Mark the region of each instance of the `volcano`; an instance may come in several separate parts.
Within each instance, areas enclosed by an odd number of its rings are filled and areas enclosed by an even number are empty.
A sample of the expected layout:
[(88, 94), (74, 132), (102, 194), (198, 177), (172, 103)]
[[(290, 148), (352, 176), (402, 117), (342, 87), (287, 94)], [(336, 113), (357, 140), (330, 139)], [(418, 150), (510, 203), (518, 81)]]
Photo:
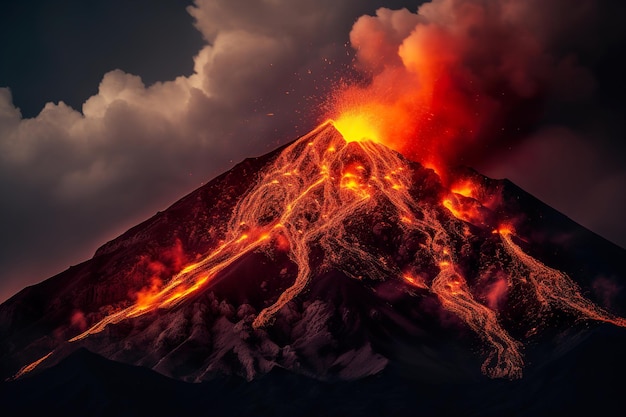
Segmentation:
[(580, 226), (505, 180), (491, 180), (468, 168), (456, 168), (443, 175), (410, 160), (376, 140), (329, 121), (290, 144), (261, 157), (248, 159), (97, 250), (93, 258), (19, 293), (0, 306), (0, 375), (4, 380), (0, 397), (12, 414), (55, 413), (65, 415), (144, 413), (190, 415), (209, 408), (217, 415), (459, 415), (556, 415), (560, 412), (619, 415), (619, 399), (613, 394), (626, 370), (622, 352), (626, 344), (623, 284), (625, 251)]

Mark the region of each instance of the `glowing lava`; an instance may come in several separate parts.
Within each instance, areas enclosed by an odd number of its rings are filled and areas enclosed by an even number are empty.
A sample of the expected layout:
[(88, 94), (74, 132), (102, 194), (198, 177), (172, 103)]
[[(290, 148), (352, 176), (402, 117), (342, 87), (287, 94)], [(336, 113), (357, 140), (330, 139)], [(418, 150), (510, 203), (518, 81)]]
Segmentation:
[(12, 377), (8, 380), (14, 380), (18, 379), (22, 376), (32, 371), (33, 370), (44, 361), (49, 357), (51, 356), (53, 352), (49, 352), (49, 353), (37, 360), (29, 364), (24, 366)]
[[(274, 302), (259, 313), (252, 324), (256, 328), (269, 325), (277, 312), (305, 289), (312, 278), (327, 269), (339, 270), (356, 280), (399, 280), (410, 297), (428, 291), (436, 296), (443, 308), (457, 316), (483, 339), (490, 349), (483, 366), (483, 372), (492, 377), (517, 378), (521, 376), (523, 363), (520, 342), (514, 340), (502, 326), (496, 311), (481, 303), (475, 296), (472, 282), (462, 273), (458, 263), (457, 243), (467, 241), (466, 221), (484, 229), (488, 226), (482, 216), (483, 207), (472, 196), (476, 187), (470, 182), (450, 193), (441, 201), (422, 201), (415, 198), (414, 167), (398, 153), (375, 141), (377, 131), (357, 115), (349, 115), (336, 122), (326, 122), (284, 149), (260, 174), (257, 181), (239, 201), (230, 220), (227, 233), (222, 243), (198, 262), (185, 267), (165, 284), (153, 286), (133, 304), (104, 318), (70, 340), (75, 341), (101, 331), (108, 325), (161, 308), (171, 308), (203, 288), (207, 288), (219, 273), (250, 252), (275, 247), (286, 252), (298, 269), (295, 281)], [(626, 326), (624, 319), (615, 318), (583, 297), (577, 287), (567, 275), (549, 268), (526, 254), (512, 240), (513, 229), (504, 225), (496, 231), (509, 258), (509, 270), (502, 272), (504, 285), (513, 280), (526, 278), (534, 290), (535, 297), (542, 305), (566, 310), (584, 318), (605, 321), (621, 326)], [(353, 228), (355, 221), (377, 213), (382, 214), (388, 223), (395, 225), (398, 238), (405, 240), (410, 236), (420, 236), (421, 244), (410, 265), (399, 265), (373, 245), (362, 242)], [(419, 271), (420, 262), (431, 262), (437, 273)], [(310, 254), (323, 253), (323, 262), (311, 262)], [(346, 140), (334, 126), (352, 135)], [(352, 128), (347, 126), (352, 120), (358, 125)]]
[(560, 271), (551, 268), (523, 252), (513, 241), (513, 229), (509, 226), (504, 226), (497, 230), (507, 251), (516, 264), (512, 271), (515, 277), (528, 280), (534, 289), (536, 298), (541, 304), (544, 309), (555, 307), (590, 319), (607, 322), (622, 327), (626, 327), (626, 320), (612, 315), (582, 296), (578, 285), (567, 275)]
[(380, 119), (375, 114), (353, 109), (344, 113), (336, 120), (331, 122), (347, 142), (362, 141), (369, 141), (380, 142), (381, 138), (379, 126), (381, 123)]
[(470, 179), (465, 179), (454, 183), (451, 187), (451, 192), (468, 198), (477, 198), (477, 187)]

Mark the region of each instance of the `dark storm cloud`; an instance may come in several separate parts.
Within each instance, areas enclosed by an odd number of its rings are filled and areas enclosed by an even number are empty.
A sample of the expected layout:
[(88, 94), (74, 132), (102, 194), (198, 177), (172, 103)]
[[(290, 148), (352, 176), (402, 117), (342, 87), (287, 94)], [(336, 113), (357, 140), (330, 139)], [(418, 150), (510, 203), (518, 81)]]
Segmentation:
[[(128, 66), (99, 75), (99, 82), (73, 106), (49, 103), (33, 118), (24, 118), (16, 107), (9, 89), (0, 89), (0, 219), (0, 299), (92, 255), (99, 245), (156, 212), (245, 157), (261, 154), (306, 132), (319, 120), (320, 106), (354, 54), (346, 45), (351, 26), (361, 14), (373, 14), (377, 7), (409, 7), (413, 13), (421, 2), (386, 1), (286, 0), (259, 1), (198, 0), (189, 11), (205, 43), (193, 59), (193, 71), (183, 69), (177, 74), (191, 74), (151, 85), (132, 73), (141, 73), (141, 60), (148, 51), (132, 49), (133, 30), (120, 39), (117, 28), (101, 26), (103, 42), (68, 59), (53, 50), (49, 62), (63, 59), (84, 71), (73, 75), (77, 82), (94, 74), (84, 64), (108, 57), (101, 45), (113, 45), (130, 58)], [(531, 1), (537, 12), (528, 16), (528, 23), (554, 50), (573, 51), (573, 68), (589, 68), (592, 93), (562, 83), (561, 90), (578, 94), (549, 108), (546, 124), (567, 125), (573, 112), (579, 126), (592, 117), (581, 111), (590, 100), (618, 114), (615, 89), (605, 85), (597, 74), (613, 79), (618, 74), (607, 54), (619, 48), (623, 33), (605, 2)], [(611, 171), (602, 161), (604, 153), (597, 154), (593, 141), (601, 141), (609, 154), (616, 133), (613, 124), (608, 124), (601, 138), (594, 137), (595, 128), (585, 135), (571, 134), (582, 143), (579, 155), (590, 154), (595, 162), (580, 169), (581, 177), (597, 179), (603, 185), (595, 188), (595, 197), (624, 210), (624, 203), (611, 194), (612, 187), (624, 187), (623, 162), (616, 161)], [(532, 178), (532, 172), (554, 173), (556, 165), (541, 156), (533, 166), (513, 152), (488, 165), (495, 174)], [(547, 183), (537, 179), (524, 184), (529, 191), (547, 195), (547, 201), (567, 213), (577, 188), (555, 184), (563, 194), (555, 200)], [(22, 38), (6, 38), (22, 56), (34, 53), (30, 60), (33, 91), (37, 90), (36, 80), (55, 81), (31, 68), (46, 68), (46, 61), (30, 49), (25, 33)], [(537, 133), (519, 155), (537, 151), (550, 154), (560, 149), (541, 133)], [(143, 38), (167, 30), (169, 26), (146, 28), (141, 27), (141, 15), (128, 18)], [(588, 205), (577, 212), (591, 229), (600, 225), (597, 213)], [(157, 34), (149, 51), (159, 50), (161, 43), (176, 41)], [(513, 13), (521, 0), (501, 0)], [(435, 8), (464, 2), (434, 1)], [(3, 65), (16, 55), (3, 56)], [(74, 85), (69, 81), (63, 86), (70, 91)], [(158, 61), (148, 60), (145, 65), (159, 65)], [(171, 62), (162, 62), (163, 67), (172, 68)], [(145, 76), (149, 83), (159, 78)], [(53, 37), (54, 29), (44, 35)], [(47, 16), (41, 10), (32, 11)]]

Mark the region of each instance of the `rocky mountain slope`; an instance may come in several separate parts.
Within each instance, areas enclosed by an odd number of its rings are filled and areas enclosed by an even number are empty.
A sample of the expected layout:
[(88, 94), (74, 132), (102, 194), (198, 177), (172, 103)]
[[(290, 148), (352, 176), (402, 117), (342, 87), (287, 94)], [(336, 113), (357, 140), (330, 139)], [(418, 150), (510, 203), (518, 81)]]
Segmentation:
[[(483, 389), (503, 399), (487, 411), (496, 416), (506, 406), (525, 404), (527, 414), (534, 410), (526, 394), (540, 391), (551, 378), (563, 385), (563, 393), (553, 386), (547, 391), (559, 396), (580, 388), (568, 377), (586, 371), (598, 353), (626, 343), (619, 315), (624, 315), (625, 251), (571, 221), (506, 180), (491, 180), (469, 169), (457, 169), (444, 181), (434, 172), (378, 144), (348, 143), (328, 124), (288, 146), (261, 157), (245, 161), (99, 249), (93, 258), (19, 293), (0, 306), (0, 375), (5, 379), (17, 375), (24, 377), (4, 385), (4, 392), (40, 391), (51, 380), (63, 387), (76, 386), (84, 377), (77, 362), (93, 364), (96, 374), (108, 368), (105, 359), (142, 368), (114, 367), (114, 371), (161, 390), (171, 385), (176, 393), (217, 389), (214, 381), (232, 381), (234, 390), (254, 399), (281, 397), (269, 387), (293, 384), (296, 397), (309, 390), (352, 404), (375, 392), (395, 399), (397, 386), (404, 385), (421, 392), (426, 405), (444, 389), (465, 390), (456, 406), (485, 411)], [(144, 372), (143, 367), (179, 381), (204, 383), (189, 386)], [(454, 183), (471, 183), (471, 194), (455, 189)], [(491, 381), (488, 376), (513, 380), (525, 374), (521, 382)], [(402, 399), (403, 407), (415, 406), (413, 400)], [(516, 386), (525, 391), (517, 398), (513, 393)], [(598, 369), (593, 370), (596, 379), (605, 375)], [(169, 289), (175, 279), (185, 283)], [(616, 359), (616, 370), (625, 365)], [(252, 381), (271, 381), (269, 386)]]

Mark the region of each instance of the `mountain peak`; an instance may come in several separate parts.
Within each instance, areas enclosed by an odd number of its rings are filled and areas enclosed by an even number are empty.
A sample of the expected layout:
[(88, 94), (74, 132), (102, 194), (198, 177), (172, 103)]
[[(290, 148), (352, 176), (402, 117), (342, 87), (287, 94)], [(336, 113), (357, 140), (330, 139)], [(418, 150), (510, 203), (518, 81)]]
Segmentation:
[[(523, 213), (511, 212), (499, 186), (479, 175), (439, 174), (360, 134), (347, 140), (332, 122), (327, 122), (291, 144), (263, 157), (246, 161), (100, 249), (93, 259), (40, 284), (51, 290), (47, 294), (37, 289), (0, 306), (4, 324), (2, 354), (8, 365), (2, 372), (21, 373), (54, 363), (81, 345), (114, 360), (142, 365), (180, 379), (197, 381), (232, 372), (250, 379), (279, 367), (322, 378), (358, 378), (381, 371), (401, 349), (413, 352), (437, 340), (422, 336), (432, 332), (470, 345), (479, 340), (486, 351), (482, 371), (488, 376), (515, 379), (523, 374), (522, 342), (547, 329), (555, 316), (566, 323), (582, 317), (625, 327), (626, 323), (584, 297), (572, 277), (531, 256), (532, 244), (515, 230), (524, 223)], [(44, 299), (34, 303), (32, 293), (44, 298), (56, 294), (57, 303)], [(402, 340), (401, 347), (390, 347), (387, 338)], [(473, 372), (465, 370), (450, 374), (468, 376)]]

